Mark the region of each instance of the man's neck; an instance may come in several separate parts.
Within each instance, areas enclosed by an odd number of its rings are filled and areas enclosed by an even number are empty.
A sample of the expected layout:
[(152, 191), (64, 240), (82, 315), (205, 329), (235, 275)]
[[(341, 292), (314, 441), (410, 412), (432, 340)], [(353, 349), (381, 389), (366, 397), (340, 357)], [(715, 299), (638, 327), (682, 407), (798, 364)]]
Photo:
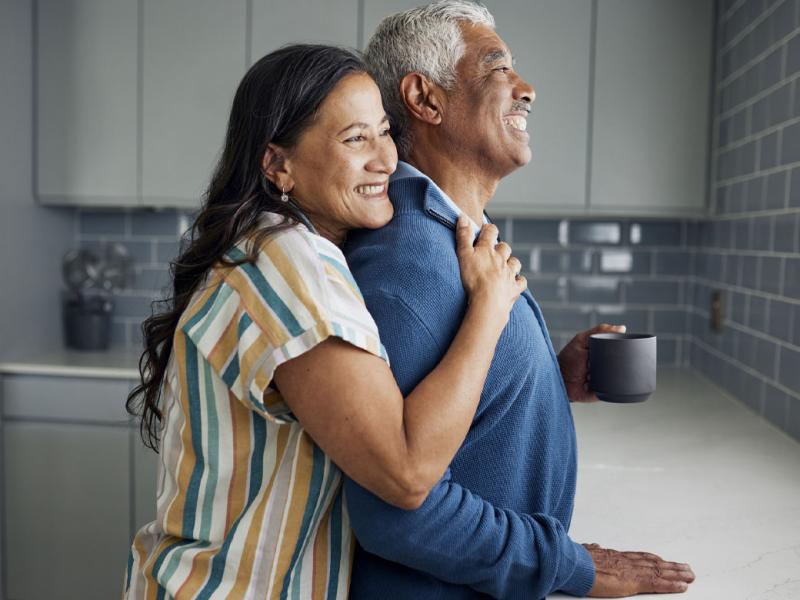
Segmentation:
[(488, 177), (470, 166), (460, 164), (451, 160), (442, 153), (419, 153), (412, 150), (411, 155), (407, 158), (407, 162), (429, 177), (465, 213), (476, 223), (482, 223), (485, 206), (494, 194), (499, 180)]

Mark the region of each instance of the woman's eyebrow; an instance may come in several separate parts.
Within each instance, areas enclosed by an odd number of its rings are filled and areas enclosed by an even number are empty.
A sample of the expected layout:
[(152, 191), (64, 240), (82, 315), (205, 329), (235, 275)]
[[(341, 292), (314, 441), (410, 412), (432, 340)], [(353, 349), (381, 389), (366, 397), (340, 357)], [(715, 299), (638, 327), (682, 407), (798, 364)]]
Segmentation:
[[(338, 132), (337, 135), (340, 135), (351, 129), (357, 128), (360, 129), (366, 129), (370, 127), (367, 123), (359, 121), (360, 122), (354, 122), (348, 125)], [(381, 125), (388, 121), (388, 115), (384, 115), (382, 119), (378, 125)]]

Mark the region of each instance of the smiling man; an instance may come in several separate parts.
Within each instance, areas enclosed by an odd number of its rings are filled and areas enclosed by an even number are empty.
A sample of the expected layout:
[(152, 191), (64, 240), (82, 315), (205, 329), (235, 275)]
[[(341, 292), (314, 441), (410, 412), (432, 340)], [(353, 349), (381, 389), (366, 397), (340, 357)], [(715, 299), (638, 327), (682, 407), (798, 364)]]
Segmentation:
[[(586, 384), (587, 343), (590, 332), (617, 329), (606, 324), (579, 334), (556, 356), (539, 306), (527, 291), (516, 303), (499, 342), (470, 432), (446, 473), (418, 510), (394, 509), (350, 480), (345, 487), (351, 522), (360, 545), (356, 552), (350, 597), (356, 599), (542, 598), (556, 590), (579, 596), (620, 596), (644, 592), (680, 592), (694, 577), (687, 565), (666, 562), (651, 554), (618, 552), (575, 542), (568, 535), (574, 500), (577, 466), (575, 433), (569, 401), (595, 401)], [(388, 189), (395, 211), (393, 220), (383, 229), (352, 233), (344, 250), (389, 354), (394, 375), (406, 395), (441, 358), (456, 333), (467, 303), (460, 279), (453, 232), (458, 215), (463, 212), (479, 224), (500, 180), (531, 160), (526, 119), (536, 96), (533, 88), (513, 68), (511, 52), (494, 30), (494, 19), (481, 4), (449, 0), (384, 18), (367, 46), (366, 59), (384, 97), (401, 161)]]

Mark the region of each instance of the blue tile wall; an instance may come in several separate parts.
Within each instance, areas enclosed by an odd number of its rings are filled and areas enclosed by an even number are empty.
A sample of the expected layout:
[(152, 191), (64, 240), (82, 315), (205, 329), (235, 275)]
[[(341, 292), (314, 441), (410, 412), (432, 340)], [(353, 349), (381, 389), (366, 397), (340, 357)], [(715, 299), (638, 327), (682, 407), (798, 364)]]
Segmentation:
[[(693, 287), (689, 304), (690, 364), (716, 382), (723, 382), (728, 391), (778, 427), (800, 440), (800, 271), (800, 89), (800, 0), (726, 0), (718, 2), (714, 123), (716, 133), (712, 153), (712, 202), (710, 219), (702, 223), (688, 286)], [(724, 295), (725, 325), (721, 333), (708, 328), (710, 296), (715, 289)]]

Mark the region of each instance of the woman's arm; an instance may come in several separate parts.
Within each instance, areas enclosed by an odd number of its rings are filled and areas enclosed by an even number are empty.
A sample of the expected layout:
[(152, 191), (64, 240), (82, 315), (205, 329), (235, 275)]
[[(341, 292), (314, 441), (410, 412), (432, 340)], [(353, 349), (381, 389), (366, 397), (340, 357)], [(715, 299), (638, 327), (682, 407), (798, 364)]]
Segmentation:
[(387, 364), (381, 359), (336, 338), (330, 338), (302, 355), (279, 366), (275, 373), (275, 382), (287, 404), (312, 438), (348, 476), (390, 504), (407, 509), (419, 507), (446, 469), (466, 435), (475, 412), (498, 338), (506, 324), (511, 307), (526, 285), (525, 278), (514, 278), (520, 261), (510, 256), (510, 248), (504, 244), (497, 245), (497, 228), (485, 225), (475, 246), (471, 242), (471, 226), (460, 221), (457, 230), (457, 246), (463, 282), (469, 296), (469, 303), (461, 326), (448, 351), (431, 373), (404, 399)]

